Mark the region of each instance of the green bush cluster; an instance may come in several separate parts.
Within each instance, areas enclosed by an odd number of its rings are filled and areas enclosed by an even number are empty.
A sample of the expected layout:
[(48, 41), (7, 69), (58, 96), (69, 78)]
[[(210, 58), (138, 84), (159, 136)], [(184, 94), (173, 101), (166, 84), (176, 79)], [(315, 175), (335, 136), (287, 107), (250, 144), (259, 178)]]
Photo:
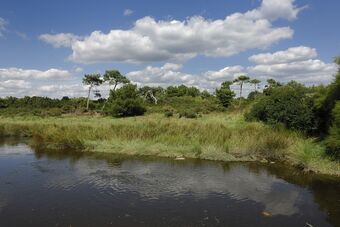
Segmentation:
[(340, 158), (340, 101), (337, 101), (335, 106), (332, 112), (333, 118), (333, 123), (330, 129), (329, 134), (325, 141), (326, 146), (328, 154), (335, 157), (336, 158)]
[(188, 118), (193, 118), (191, 119), (196, 118), (198, 117), (198, 113), (191, 110), (187, 110), (185, 111), (181, 111), (179, 114), (179, 118), (183, 118), (181, 117)]
[(263, 96), (254, 104), (249, 113), (246, 114), (246, 119), (250, 120), (253, 119), (259, 120), (273, 125), (282, 124), (289, 129), (301, 131), (307, 133), (311, 133), (315, 128), (315, 121), (313, 113), (313, 101), (307, 94), (307, 89), (302, 85), (295, 82), (291, 82), (284, 86), (281, 86), (275, 89), (267, 96)]

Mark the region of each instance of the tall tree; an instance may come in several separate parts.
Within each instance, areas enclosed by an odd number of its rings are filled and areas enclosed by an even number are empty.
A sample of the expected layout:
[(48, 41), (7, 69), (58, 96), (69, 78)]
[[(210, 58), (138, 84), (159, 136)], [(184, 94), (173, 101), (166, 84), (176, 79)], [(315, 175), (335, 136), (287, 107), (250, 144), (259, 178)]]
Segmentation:
[(90, 95), (93, 88), (102, 84), (103, 83), (103, 79), (102, 81), (100, 74), (85, 74), (83, 80), (83, 84), (85, 85), (89, 85), (87, 100), (86, 110), (88, 110), (89, 109), (89, 105)]
[(231, 104), (232, 100), (235, 95), (235, 93), (230, 89), (230, 85), (233, 83), (229, 81), (226, 81), (221, 84), (221, 88), (220, 89), (216, 89), (215, 94), (216, 92), (216, 96), (222, 106), (227, 107)]
[(254, 91), (257, 92), (258, 85), (261, 81), (257, 79), (252, 79), (254, 80), (250, 80), (250, 83), (254, 85)]
[[(130, 82), (129, 79), (128, 79), (117, 70), (107, 70), (103, 76), (103, 82), (108, 82), (108, 83), (111, 87), (113, 84), (113, 89), (112, 87), (113, 92), (114, 92), (119, 84), (126, 84)], [(104, 109), (109, 99), (108, 97), (104, 104), (102, 108), (102, 110)]]
[(232, 82), (239, 84), (237, 85), (240, 85), (240, 98), (242, 97), (242, 93), (243, 87), (244, 84), (249, 82), (250, 78), (248, 76), (244, 75), (241, 75)]

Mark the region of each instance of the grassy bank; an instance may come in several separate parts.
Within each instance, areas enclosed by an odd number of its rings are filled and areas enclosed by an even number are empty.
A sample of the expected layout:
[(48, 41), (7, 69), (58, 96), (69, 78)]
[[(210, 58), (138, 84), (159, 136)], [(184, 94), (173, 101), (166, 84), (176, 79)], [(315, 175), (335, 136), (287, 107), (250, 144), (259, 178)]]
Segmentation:
[(281, 129), (274, 129), (260, 123), (252, 122), (245, 122), (241, 114), (228, 114), (223, 113), (205, 115), (200, 119), (167, 118), (159, 114), (155, 114), (139, 117), (116, 119), (100, 117), (60, 117), (56, 118), (50, 117), (46, 118), (34, 117), (0, 117), (0, 133), (4, 136), (28, 136), (39, 142), (51, 147), (60, 148), (74, 148), (85, 151), (96, 152), (119, 153), (134, 155), (150, 155), (166, 157), (176, 157), (181, 156), (189, 158), (198, 158), (211, 160), (234, 161), (285, 161), (306, 171), (310, 170), (326, 174), (340, 175), (340, 164), (325, 157), (323, 147), (296, 133)]

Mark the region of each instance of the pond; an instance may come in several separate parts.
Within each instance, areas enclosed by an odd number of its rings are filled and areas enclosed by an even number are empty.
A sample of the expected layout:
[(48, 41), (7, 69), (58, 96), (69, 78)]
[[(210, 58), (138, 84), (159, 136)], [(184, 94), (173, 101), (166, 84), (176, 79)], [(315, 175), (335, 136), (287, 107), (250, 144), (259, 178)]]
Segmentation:
[(29, 141), (14, 139), (2, 139), (0, 143), (0, 226), (291, 226), (340, 226), (340, 179), (336, 178), (301, 173), (291, 168), (277, 164), (230, 163), (190, 160), (178, 160), (98, 154), (58, 151), (48, 151), (40, 147), (30, 145)]

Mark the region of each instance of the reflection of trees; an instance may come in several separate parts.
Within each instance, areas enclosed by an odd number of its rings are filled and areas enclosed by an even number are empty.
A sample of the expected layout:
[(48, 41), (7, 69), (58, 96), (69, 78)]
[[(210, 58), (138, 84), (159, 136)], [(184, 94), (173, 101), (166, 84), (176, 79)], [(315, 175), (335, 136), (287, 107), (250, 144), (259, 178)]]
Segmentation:
[[(86, 182), (98, 188), (107, 187), (116, 190), (131, 190), (139, 194), (144, 198), (158, 198), (162, 196), (179, 196), (189, 193), (199, 198), (206, 198), (212, 193), (223, 193), (237, 200), (251, 200), (264, 205), (265, 209), (275, 215), (290, 215), (301, 212), (299, 205), (299, 196), (302, 191), (313, 196), (314, 202), (310, 201), (308, 205), (313, 205), (313, 209), (318, 210), (317, 203), (322, 211), (326, 212), (330, 223), (336, 226), (340, 223), (339, 213), (340, 209), (339, 203), (340, 197), (340, 180), (336, 178), (321, 176), (313, 174), (304, 174), (293, 168), (278, 164), (265, 165), (253, 163), (226, 163), (196, 160), (177, 161), (148, 157), (142, 157), (95, 153), (87, 153), (68, 150), (53, 150), (31, 140), (29, 144), (38, 160), (44, 158), (55, 160), (64, 160), (70, 162), (72, 169), (68, 174), (50, 175), (48, 182), (50, 187), (60, 187), (64, 189), (76, 187), (79, 182)], [(19, 141), (2, 139), (0, 145), (16, 145), (23, 142)], [(46, 166), (41, 162), (42, 168), (54, 168), (55, 166)], [(310, 193), (293, 185), (308, 189)], [(63, 171), (57, 168), (56, 171)]]

